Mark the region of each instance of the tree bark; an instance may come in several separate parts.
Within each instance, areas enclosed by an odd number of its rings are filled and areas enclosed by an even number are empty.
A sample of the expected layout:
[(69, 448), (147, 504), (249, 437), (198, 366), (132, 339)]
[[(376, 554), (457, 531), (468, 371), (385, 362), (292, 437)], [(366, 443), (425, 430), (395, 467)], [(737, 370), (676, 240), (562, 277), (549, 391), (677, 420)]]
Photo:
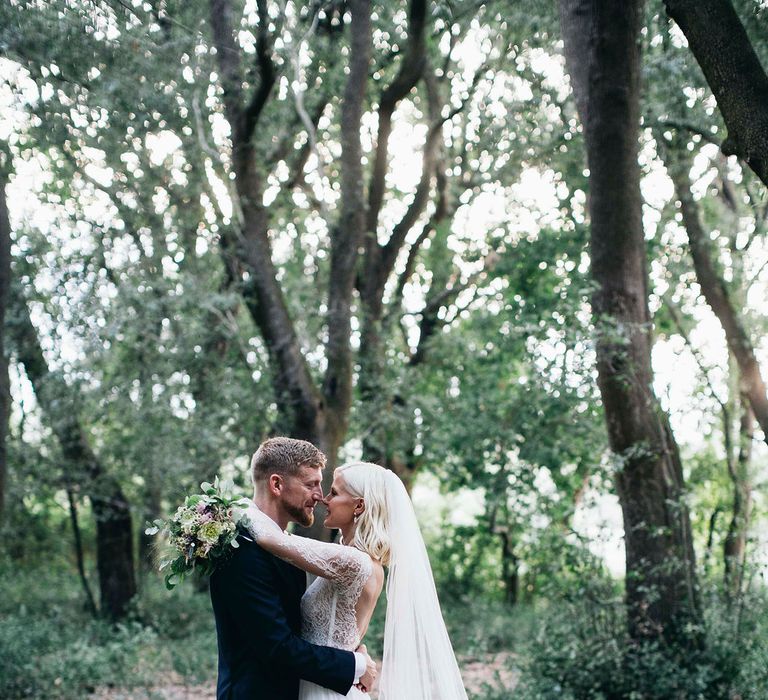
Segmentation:
[(754, 415), (747, 397), (741, 394), (741, 414), (739, 434), (739, 452), (733, 468), (728, 471), (733, 485), (733, 496), (731, 518), (723, 547), (724, 563), (724, 581), (727, 598), (732, 601), (738, 598), (742, 588), (743, 574), (745, 559), (747, 536), (751, 517), (752, 503), (751, 465), (754, 419)]
[(39, 340), (20, 290), (14, 289), (11, 295), (13, 318), (9, 324), (19, 361), (23, 364), (38, 401), (61, 447), (68, 469), (64, 479), (70, 483), (81, 483), (84, 493), (90, 498), (96, 522), (97, 564), (102, 612), (110, 619), (117, 620), (126, 614), (130, 602), (136, 593), (132, 540), (133, 534), (130, 507), (117, 480), (107, 472), (92, 449), (79, 421), (69, 388), (60, 374), (50, 371), (42, 351)]
[[(348, 76), (342, 101), (342, 198), (340, 219), (332, 228), (328, 312), (327, 367), (321, 387), (316, 385), (302, 351), (273, 262), (269, 234), (269, 213), (263, 204), (263, 173), (255, 156), (254, 128), (267, 102), (276, 77), (270, 54), (269, 19), (265, 0), (258, 1), (259, 35), (256, 52), (260, 82), (247, 107), (240, 65), (241, 52), (235, 41), (229, 0), (210, 0), (210, 20), (224, 91), (225, 112), (231, 128), (236, 195), (243, 215), (243, 229), (222, 243), (223, 256), (234, 279), (242, 280), (244, 270), (249, 276), (242, 286), (246, 305), (267, 346), (275, 396), (282, 419), (278, 431), (311, 441), (323, 450), (328, 460), (323, 487), (329, 488), (338, 451), (346, 436), (352, 397), (351, 307), (357, 261), (364, 228), (364, 203), (360, 130), (369, 69), (371, 45), (371, 0), (354, 0), (348, 4), (352, 18)], [(319, 521), (304, 534), (326, 539), (328, 535)]]
[(590, 62), (584, 58), (589, 56), (591, 40), (591, 36), (588, 29), (591, 24), (594, 0), (561, 0), (559, 5), (561, 29), (562, 33), (565, 38), (563, 50), (570, 79), (570, 84), (578, 113), (583, 125), (589, 120), (589, 106), (588, 95)]
[(504, 587), (504, 594), (505, 602), (511, 606), (517, 605), (519, 595), (519, 560), (514, 551), (514, 545), (508, 532), (502, 531), (500, 534), (502, 545), (502, 576)]
[(377, 230), (385, 195), (392, 117), (398, 105), (425, 76), (428, 67), (425, 40), (425, 25), (427, 6), (426, 0), (412, 0), (409, 4), (409, 19), (407, 44), (396, 76), (382, 92), (378, 108), (378, 127), (374, 163), (371, 175), (365, 229), (363, 271), (358, 283), (362, 310), (362, 326), (360, 356), (360, 391), (368, 428), (364, 444), (364, 458), (392, 469), (405, 480), (409, 478), (402, 461), (396, 457), (393, 442), (385, 425), (397, 400), (385, 386), (384, 371), (386, 360), (384, 356), (384, 341), (386, 337), (384, 291), (407, 236), (424, 210), (430, 198), (441, 134), (439, 127), (440, 107), (437, 102), (437, 93), (426, 85), (428, 112), (431, 123), (422, 152), (422, 173), (413, 199), (402, 219), (395, 225), (386, 243), (379, 245)]
[(95, 616), (98, 612), (94, 598), (86, 575), (81, 533), (79, 523), (77, 504), (74, 494), (71, 488), (66, 489), (69, 507), (70, 519), (72, 527), (77, 568), (81, 582), (86, 598), (86, 604), (90, 613)]
[(331, 430), (341, 442), (346, 434), (352, 398), (351, 308), (360, 247), (363, 241), (365, 224), (365, 209), (361, 135), (361, 130), (371, 53), (371, 4), (369, 0), (352, 0), (350, 4), (351, 14), (351, 45), (348, 78), (346, 82), (341, 108), (341, 216), (331, 235), (331, 259), (329, 285), (327, 361), (328, 367), (322, 389), (325, 404), (336, 423)]
[(10, 391), (5, 336), (5, 321), (9, 298), (11, 268), (10, 263), (11, 233), (6, 196), (7, 174), (4, 165), (0, 161), (0, 523), (5, 515), (5, 501), (7, 470), (7, 440), (10, 410)]
[(738, 155), (768, 186), (768, 77), (731, 2), (727, 0), (664, 0), (668, 15), (678, 24), (688, 40), (689, 46), (705, 77), (716, 99), (728, 131), (722, 150), (727, 155)]
[[(664, 639), (679, 646), (698, 646), (701, 641), (696, 629), (700, 616), (689, 515), (683, 499), (683, 476), (678, 450), (667, 419), (660, 408), (652, 388), (650, 315), (647, 300), (647, 267), (642, 220), (638, 147), (640, 112), (640, 60), (639, 43), (643, 2), (634, 0), (623, 3), (595, 0), (587, 5), (580, 0), (561, 0), (562, 14), (574, 20), (563, 24), (568, 67), (575, 94), (586, 94), (587, 118), (581, 117), (585, 129), (591, 196), (589, 201), (591, 274), (596, 285), (592, 300), (596, 337), (598, 382), (606, 417), (610, 446), (617, 462), (616, 483), (624, 520), (626, 556), (626, 599), (630, 635), (635, 639)], [(574, 60), (588, 63), (588, 72), (573, 64)], [(587, 86), (578, 82), (588, 76)]]
[[(269, 237), (269, 215), (263, 204), (263, 176), (256, 158), (253, 138), (258, 119), (266, 105), (275, 80), (266, 33), (269, 20), (264, 1), (258, 2), (259, 22), (259, 43), (257, 48), (260, 82), (250, 99), (244, 94), (240, 50), (235, 41), (230, 0), (210, 0), (210, 21), (224, 95), (225, 113), (231, 129), (232, 158), (237, 204), (243, 215), (242, 230), (227, 230), (222, 239), (222, 254), (229, 271), (239, 281), (248, 310), (264, 340), (270, 357), (271, 377), (281, 419), (280, 431), (296, 437), (319, 443), (318, 424), (321, 400), (302, 352), (283, 292), (277, 279)], [(248, 273), (248, 280), (243, 282), (243, 271)]]
[[(339, 222), (332, 230), (328, 320), (328, 341), (326, 345), (327, 368), (322, 387), (323, 416), (319, 428), (320, 444), (328, 460), (324, 475), (324, 492), (330, 490), (334, 469), (337, 464), (338, 452), (347, 435), (352, 398), (351, 308), (359, 250), (363, 238), (365, 225), (361, 133), (362, 120), (369, 68), (372, 37), (370, 0), (352, 0), (349, 4), (351, 12), (351, 47), (349, 61), (349, 71), (342, 100), (341, 215)], [(322, 526), (322, 519), (318, 518), (305, 533), (318, 539), (329, 540), (333, 533)]]
[(748, 398), (755, 417), (763, 432), (764, 438), (768, 443), (768, 397), (765, 381), (755, 354), (754, 347), (739, 317), (727, 286), (717, 268), (711, 252), (711, 243), (703, 228), (696, 203), (693, 199), (687, 161), (672, 158), (667, 161), (668, 172), (674, 183), (677, 197), (680, 202), (683, 221), (687, 234), (697, 280), (704, 296), (724, 330), (729, 349), (737, 362), (743, 388)]

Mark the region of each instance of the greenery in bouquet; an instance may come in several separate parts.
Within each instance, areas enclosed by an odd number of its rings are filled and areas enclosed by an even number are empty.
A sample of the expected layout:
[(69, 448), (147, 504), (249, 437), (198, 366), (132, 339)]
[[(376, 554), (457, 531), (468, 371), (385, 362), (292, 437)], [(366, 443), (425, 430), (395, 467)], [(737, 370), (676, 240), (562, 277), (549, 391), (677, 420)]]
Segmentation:
[(164, 538), (164, 552), (161, 557), (160, 570), (169, 570), (165, 577), (165, 586), (170, 590), (194, 570), (204, 575), (212, 573), (220, 562), (227, 558), (238, 545), (237, 538), (241, 524), (245, 517), (246, 498), (233, 495), (234, 484), (230, 481), (220, 481), (217, 476), (213, 484), (206, 482), (201, 483), (201, 493), (187, 496), (171, 517), (166, 520), (157, 520), (144, 531), (149, 535), (158, 535)]

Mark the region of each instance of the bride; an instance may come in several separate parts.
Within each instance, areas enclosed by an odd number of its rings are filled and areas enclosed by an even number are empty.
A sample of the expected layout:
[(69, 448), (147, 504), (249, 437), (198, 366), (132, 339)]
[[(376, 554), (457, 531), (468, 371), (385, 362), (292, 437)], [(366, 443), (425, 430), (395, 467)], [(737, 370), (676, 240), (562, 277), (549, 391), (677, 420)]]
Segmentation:
[[(317, 577), (302, 597), (302, 635), (308, 642), (354, 651), (362, 642), (384, 583), (384, 567), (388, 568), (386, 588), (387, 606), (384, 635), (384, 648), (379, 690), (380, 700), (466, 700), (466, 694), (441, 613), (430, 565), (411, 501), (400, 479), (391, 471), (372, 463), (354, 462), (336, 468), (330, 492), (324, 500), (328, 513), (324, 526), (341, 530), (343, 544), (328, 544), (282, 532), (271, 519), (254, 506), (247, 509), (250, 533), (262, 548)], [(299, 700), (337, 700), (343, 696), (302, 679)], [(354, 686), (345, 697), (363, 700), (371, 696)]]

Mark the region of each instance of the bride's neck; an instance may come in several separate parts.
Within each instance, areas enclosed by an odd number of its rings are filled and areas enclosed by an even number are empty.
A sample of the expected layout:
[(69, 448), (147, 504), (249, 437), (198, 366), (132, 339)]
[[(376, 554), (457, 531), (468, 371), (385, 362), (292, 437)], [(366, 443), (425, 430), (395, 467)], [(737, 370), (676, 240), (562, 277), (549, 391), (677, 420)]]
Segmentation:
[(356, 527), (354, 522), (342, 528), (341, 529), (342, 544), (346, 545), (351, 546), (354, 538)]

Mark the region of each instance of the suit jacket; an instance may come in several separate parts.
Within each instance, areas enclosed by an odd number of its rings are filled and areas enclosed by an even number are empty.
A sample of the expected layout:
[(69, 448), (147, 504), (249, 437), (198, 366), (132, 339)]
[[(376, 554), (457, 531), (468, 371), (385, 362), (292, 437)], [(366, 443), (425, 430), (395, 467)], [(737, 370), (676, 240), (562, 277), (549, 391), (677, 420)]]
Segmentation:
[(310, 644), (300, 638), (301, 620), (300, 601), (306, 586), (305, 573), (268, 553), (254, 542), (240, 537), (231, 558), (216, 570), (210, 579), (210, 591), (216, 623), (218, 647), (218, 667), (217, 700), (298, 700), (299, 679), (305, 679), (345, 696), (354, 682), (355, 661), (353, 652)]

